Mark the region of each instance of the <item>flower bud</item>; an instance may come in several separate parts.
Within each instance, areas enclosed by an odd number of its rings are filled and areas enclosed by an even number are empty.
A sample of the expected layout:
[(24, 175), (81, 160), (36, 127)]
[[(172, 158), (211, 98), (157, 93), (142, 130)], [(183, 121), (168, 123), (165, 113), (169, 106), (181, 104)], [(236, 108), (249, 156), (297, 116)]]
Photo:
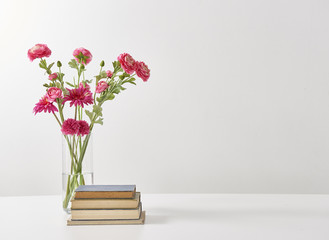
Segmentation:
[(57, 61), (57, 67), (61, 67), (62, 65), (60, 61)]
[(104, 67), (105, 63), (103, 59), (100, 64), (101, 67)]
[(81, 70), (85, 69), (85, 66), (81, 64), (80, 70), (81, 68)]

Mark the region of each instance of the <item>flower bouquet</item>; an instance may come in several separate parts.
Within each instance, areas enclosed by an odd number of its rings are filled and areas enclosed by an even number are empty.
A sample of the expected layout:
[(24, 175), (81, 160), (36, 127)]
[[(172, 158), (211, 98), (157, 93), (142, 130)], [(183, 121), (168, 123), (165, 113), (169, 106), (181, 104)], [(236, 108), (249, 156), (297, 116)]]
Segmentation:
[[(33, 110), (34, 114), (45, 112), (52, 113), (56, 120), (60, 128), (69, 151), (70, 161), (70, 173), (67, 177), (66, 191), (63, 203), (63, 208), (67, 209), (75, 189), (80, 185), (85, 185), (85, 180), (82, 171), (82, 165), (93, 128), (95, 124), (103, 124), (102, 111), (102, 106), (104, 102), (114, 99), (117, 94), (126, 89), (124, 85), (129, 83), (136, 85), (136, 75), (145, 82), (150, 78), (150, 71), (147, 65), (143, 62), (135, 61), (131, 55), (124, 53), (118, 56), (117, 61), (112, 62), (113, 70), (103, 70), (105, 63), (101, 60), (99, 73), (92, 79), (85, 79), (86, 66), (92, 61), (92, 54), (86, 48), (78, 48), (73, 51), (73, 59), (67, 64), (78, 72), (71, 82), (64, 81), (64, 73), (61, 72), (62, 63), (57, 60), (57, 66), (58, 70), (52, 70), (55, 62), (48, 64), (45, 59), (51, 55), (51, 51), (46, 44), (37, 44), (28, 51), (28, 58), (32, 61), (38, 58), (40, 59), (39, 67), (44, 70), (48, 78), (48, 82), (43, 85), (46, 89), (46, 92), (35, 106)], [(74, 116), (68, 119), (64, 113), (64, 109), (69, 107), (74, 107)], [(92, 93), (91, 85), (94, 83), (95, 88)], [(90, 110), (84, 108), (89, 105), (91, 106)]]

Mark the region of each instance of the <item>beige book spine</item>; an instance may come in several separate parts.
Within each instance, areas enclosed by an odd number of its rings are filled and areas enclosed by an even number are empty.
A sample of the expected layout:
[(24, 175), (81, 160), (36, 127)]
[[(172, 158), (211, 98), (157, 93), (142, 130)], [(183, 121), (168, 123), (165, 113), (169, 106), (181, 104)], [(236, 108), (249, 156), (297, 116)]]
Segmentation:
[(145, 220), (145, 215), (146, 215), (145, 211), (143, 211), (140, 218), (139, 219), (131, 220), (120, 219), (108, 220), (72, 220), (71, 218), (67, 220), (67, 225), (70, 226), (89, 225), (125, 225), (140, 224), (144, 224)]
[(72, 220), (91, 220), (112, 219), (139, 219), (142, 211), (141, 203), (138, 208), (134, 209), (106, 209), (108, 210), (98, 209), (78, 210), (72, 209), (71, 212)]
[(71, 209), (121, 209), (119, 208), (125, 209), (129, 209), (136, 208), (139, 206), (140, 198), (140, 193), (136, 191), (135, 198), (133, 199), (75, 199), (71, 200), (72, 204)]

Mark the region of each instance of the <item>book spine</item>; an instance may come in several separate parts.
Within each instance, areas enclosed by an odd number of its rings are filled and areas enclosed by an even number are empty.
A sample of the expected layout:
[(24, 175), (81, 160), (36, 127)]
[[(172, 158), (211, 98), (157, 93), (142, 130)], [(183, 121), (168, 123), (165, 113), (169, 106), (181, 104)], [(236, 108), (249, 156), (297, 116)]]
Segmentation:
[(134, 198), (135, 194), (134, 192), (76, 192), (75, 195), (75, 199), (84, 199), (91, 198), (89, 199), (100, 198), (119, 198), (117, 199), (130, 198), (128, 199)]

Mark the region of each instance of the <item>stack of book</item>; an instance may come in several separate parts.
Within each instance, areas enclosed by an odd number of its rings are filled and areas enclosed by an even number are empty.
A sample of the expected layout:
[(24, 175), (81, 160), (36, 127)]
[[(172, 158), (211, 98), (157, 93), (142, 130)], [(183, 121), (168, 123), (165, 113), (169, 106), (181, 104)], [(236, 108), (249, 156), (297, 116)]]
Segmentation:
[(76, 188), (74, 197), (71, 201), (71, 216), (67, 221), (67, 225), (90, 225), (113, 224), (144, 224), (145, 218), (145, 211), (142, 211), (141, 194), (140, 192), (136, 192), (136, 185), (83, 185)]

